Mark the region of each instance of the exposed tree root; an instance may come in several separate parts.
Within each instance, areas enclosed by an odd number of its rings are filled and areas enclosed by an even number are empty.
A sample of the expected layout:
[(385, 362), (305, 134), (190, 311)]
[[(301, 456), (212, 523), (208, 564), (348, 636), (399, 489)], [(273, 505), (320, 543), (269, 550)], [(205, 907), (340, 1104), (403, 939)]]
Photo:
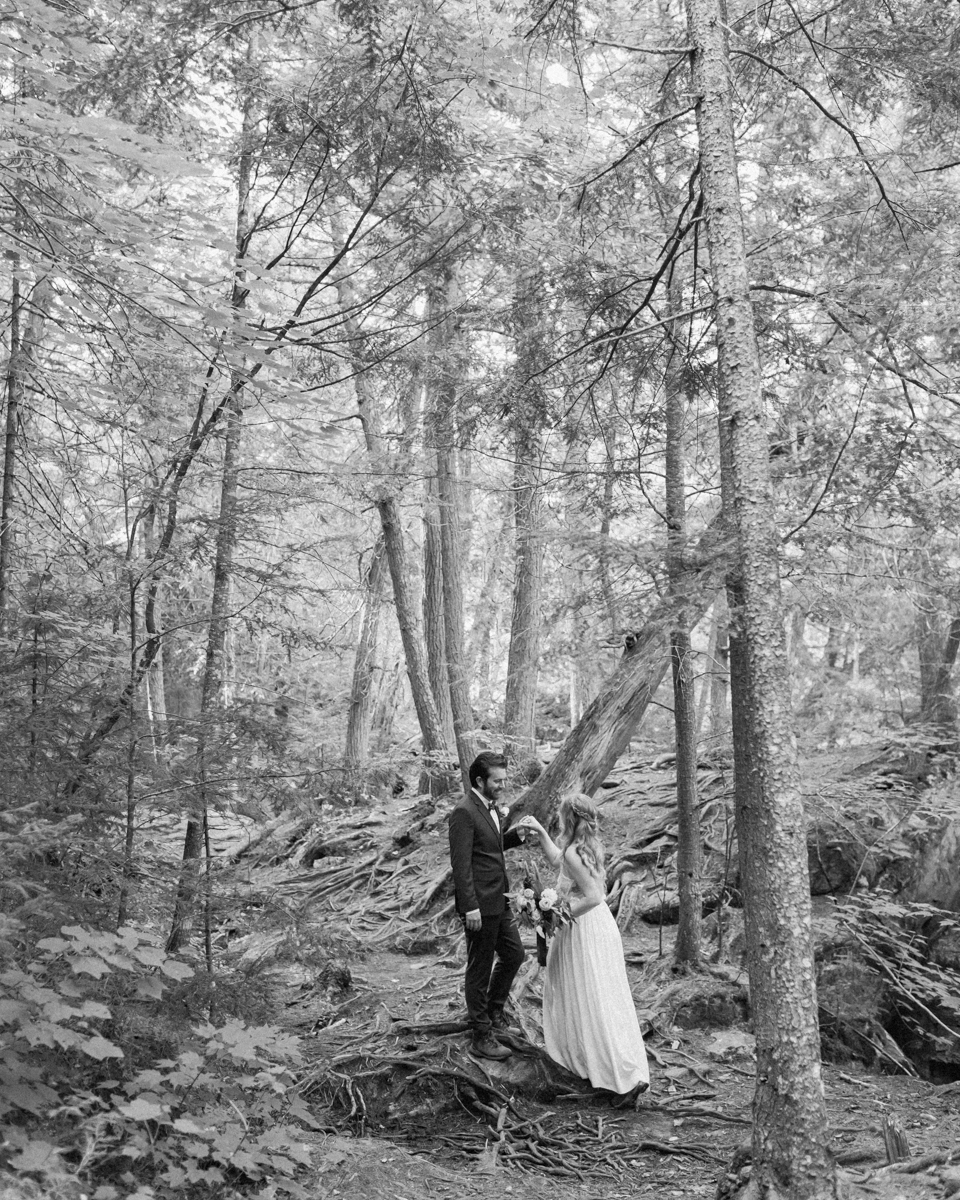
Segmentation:
[[(327, 1108), (326, 1118), (366, 1133), (373, 1122), (402, 1122), (406, 1139), (418, 1138), (409, 1121), (411, 1114), (436, 1116), (453, 1108), (467, 1112), (477, 1124), (469, 1129), (451, 1129), (449, 1120), (439, 1120), (420, 1139), (449, 1147), (477, 1160), (477, 1170), (491, 1170), (498, 1166), (566, 1178), (636, 1182), (650, 1167), (650, 1155), (684, 1155), (712, 1165), (720, 1161), (710, 1147), (693, 1142), (673, 1142), (631, 1137), (623, 1128), (624, 1118), (606, 1113), (587, 1119), (582, 1101), (615, 1099), (568, 1075), (521, 1035), (505, 1035), (517, 1052), (508, 1063), (473, 1060), (462, 1046), (447, 1040), (414, 1044), (410, 1040), (419, 1035), (438, 1037), (467, 1030), (463, 1021), (425, 1023), (391, 1022), (388, 1028), (382, 1015), (352, 1036), (344, 1030), (320, 1031), (316, 1045), (317, 1060), (301, 1081), (300, 1090), (307, 1100)], [(549, 1086), (559, 1100), (570, 1094), (581, 1102), (573, 1112), (522, 1113), (520, 1096), (541, 1096)], [(643, 1107), (676, 1115), (739, 1119), (696, 1106), (662, 1106), (643, 1103)]]
[(898, 1173), (915, 1174), (925, 1171), (934, 1166), (944, 1165), (960, 1159), (960, 1150), (955, 1146), (952, 1150), (930, 1153), (905, 1161), (897, 1162), (891, 1165), (889, 1169)]

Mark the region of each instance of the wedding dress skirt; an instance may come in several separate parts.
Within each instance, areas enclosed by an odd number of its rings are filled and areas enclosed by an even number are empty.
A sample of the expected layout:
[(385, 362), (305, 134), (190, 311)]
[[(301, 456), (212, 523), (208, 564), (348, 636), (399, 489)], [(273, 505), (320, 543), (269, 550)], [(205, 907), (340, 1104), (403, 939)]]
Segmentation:
[(588, 1078), (592, 1086), (623, 1094), (650, 1080), (647, 1059), (625, 967), (621, 935), (607, 903), (601, 903), (559, 930), (550, 942), (543, 986), (543, 1026), (546, 1049), (551, 1058), (581, 1078)]

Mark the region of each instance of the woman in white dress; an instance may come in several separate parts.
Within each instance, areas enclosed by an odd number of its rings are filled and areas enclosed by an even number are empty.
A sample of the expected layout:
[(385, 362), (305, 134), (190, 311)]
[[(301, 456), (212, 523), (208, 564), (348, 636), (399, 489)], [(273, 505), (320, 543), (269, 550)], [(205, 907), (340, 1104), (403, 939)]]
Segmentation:
[(642, 1037), (626, 973), (620, 932), (605, 900), (604, 849), (599, 837), (599, 814), (589, 796), (565, 797), (560, 806), (560, 845), (555, 844), (540, 823), (529, 815), (520, 819), (519, 827), (535, 831), (548, 862), (560, 868), (557, 891), (568, 899), (574, 921), (563, 926), (550, 941), (543, 986), (543, 1026), (546, 1049), (552, 1059), (598, 1088), (622, 1095), (643, 1089), (649, 1084), (649, 1072)]

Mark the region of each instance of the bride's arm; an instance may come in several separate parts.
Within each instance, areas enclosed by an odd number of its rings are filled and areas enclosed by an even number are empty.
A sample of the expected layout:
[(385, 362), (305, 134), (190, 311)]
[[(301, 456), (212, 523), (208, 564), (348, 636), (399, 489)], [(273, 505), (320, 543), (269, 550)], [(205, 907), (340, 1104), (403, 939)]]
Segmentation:
[(571, 903), (571, 914), (575, 919), (604, 902), (605, 896), (602, 881), (585, 867), (576, 848), (571, 846), (567, 849), (565, 861), (568, 870), (582, 895)]
[(517, 827), (521, 829), (535, 832), (539, 838), (541, 849), (551, 866), (558, 865), (562, 857), (562, 852), (549, 836), (547, 832), (537, 819), (528, 815), (521, 818)]

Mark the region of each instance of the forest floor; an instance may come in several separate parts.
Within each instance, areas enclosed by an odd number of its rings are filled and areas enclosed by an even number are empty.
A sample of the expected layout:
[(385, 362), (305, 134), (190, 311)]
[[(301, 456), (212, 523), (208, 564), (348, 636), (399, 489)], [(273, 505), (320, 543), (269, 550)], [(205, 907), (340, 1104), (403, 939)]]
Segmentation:
[[(538, 1121), (547, 1155), (542, 1167), (518, 1166), (490, 1151), (497, 1139), (492, 1121), (467, 1109), (454, 1088), (380, 1097), (376, 1089), (390, 1090), (389, 1077), (372, 1075), (365, 1088), (364, 1117), (350, 1116), (342, 1105), (318, 1104), (313, 1111), (325, 1130), (306, 1136), (315, 1148), (317, 1194), (339, 1200), (397, 1200), (514, 1195), (529, 1200), (613, 1200), (636, 1196), (713, 1198), (739, 1148), (749, 1141), (753, 1078), (750, 1034), (743, 1023), (727, 1028), (658, 1028), (646, 1034), (652, 1085), (632, 1109), (613, 1108), (609, 1097), (587, 1093), (548, 1101), (513, 1093), (514, 1121)], [(882, 1126), (885, 1117), (899, 1120), (913, 1161), (955, 1148), (960, 1159), (960, 1085), (936, 1086), (907, 1076), (873, 1074), (858, 1064), (824, 1065), (824, 1081), (834, 1149), (844, 1160), (851, 1194), (890, 1200), (916, 1200), (950, 1195), (942, 1162), (910, 1175), (887, 1169)], [(318, 1064), (350, 1053), (376, 1033), (379, 1052), (429, 1064), (431, 1059), (470, 1072), (467, 1034), (405, 1033), (405, 1028), (461, 1018), (462, 956), (447, 946), (440, 953), (414, 957), (382, 950), (366, 952), (356, 962), (350, 995), (335, 1023), (312, 1034), (313, 1058)], [(641, 999), (663, 967), (659, 930), (648, 926), (624, 942), (635, 992)], [(308, 992), (288, 1008), (288, 1023), (307, 1035), (316, 1015)], [(537, 1009), (537, 967), (525, 968), (533, 978), (522, 1007)], [(640, 1149), (653, 1142), (663, 1149)]]
[[(305, 1094), (320, 1128), (303, 1136), (314, 1148), (315, 1178), (308, 1181), (309, 1194), (341, 1200), (404, 1200), (515, 1195), (531, 1200), (617, 1200), (621, 1197), (712, 1197), (724, 1193), (732, 1163), (743, 1162), (750, 1138), (754, 1059), (746, 1007), (746, 975), (736, 958), (736, 923), (730, 924), (727, 951), (701, 974), (678, 976), (671, 970), (673, 927), (631, 919), (624, 940), (626, 962), (651, 1065), (651, 1086), (631, 1108), (613, 1107), (610, 1097), (581, 1086), (544, 1088), (529, 1064), (544, 1057), (540, 1032), (540, 973), (531, 957), (514, 987), (513, 1015), (523, 1029), (506, 1069), (469, 1058), (462, 997), (464, 950), (459, 927), (446, 910), (409, 919), (415, 899), (431, 889), (446, 865), (445, 811), (423, 815), (423, 801), (400, 797), (357, 818), (332, 819), (330, 836), (337, 839), (350, 826), (373, 838), (291, 879), (285, 867), (272, 877), (292, 902), (299, 891), (299, 936), (347, 968), (345, 989), (319, 976), (309, 956), (266, 967), (285, 1004), (283, 1021), (308, 1047)], [(898, 1200), (960, 1196), (960, 1083), (937, 1086), (904, 1074), (880, 1074), (853, 1060), (823, 1065), (832, 1149), (842, 1165), (846, 1195)], [(620, 787), (600, 796), (608, 848), (628, 848), (673, 793), (672, 771), (626, 772)], [(415, 830), (413, 841), (397, 837), (393, 878), (377, 884), (363, 861), (347, 891), (329, 886), (374, 846), (390, 848), (390, 829)], [(908, 1162), (889, 1167), (884, 1133), (891, 1121), (902, 1130)], [(830, 924), (829, 902), (815, 903), (815, 921)], [(509, 866), (516, 879), (525, 851), (512, 851)]]

